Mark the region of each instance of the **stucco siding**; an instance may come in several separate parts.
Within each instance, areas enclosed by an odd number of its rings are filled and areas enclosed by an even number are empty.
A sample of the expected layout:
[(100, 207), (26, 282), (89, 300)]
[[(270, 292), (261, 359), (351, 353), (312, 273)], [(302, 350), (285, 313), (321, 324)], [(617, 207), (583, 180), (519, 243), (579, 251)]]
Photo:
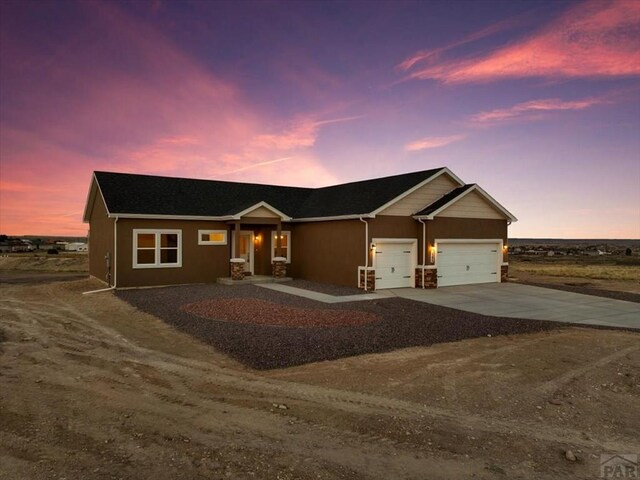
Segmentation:
[[(231, 243), (231, 236), (229, 231), (227, 245), (198, 245), (198, 230), (228, 230), (228, 226), (222, 222), (196, 221), (163, 220), (120, 219), (117, 225), (118, 232), (117, 269), (117, 287), (129, 287), (167, 285), (190, 283), (208, 283), (215, 282), (218, 277), (229, 277), (229, 263)], [(182, 267), (143, 268), (133, 268), (133, 229), (165, 229), (182, 231)]]
[(419, 211), (453, 189), (459, 186), (454, 180), (445, 173), (418, 189), (384, 210), (379, 214), (393, 216), (409, 216)]
[[(507, 242), (507, 232), (508, 226), (506, 220), (490, 219), (448, 218), (436, 217), (435, 219), (427, 222), (427, 241), (429, 245), (433, 246), (436, 239), (502, 239), (505, 245)], [(508, 261), (508, 254), (505, 250), (503, 253), (503, 261)]]
[(269, 209), (263, 206), (261, 206), (244, 214), (244, 216), (249, 217), (253, 217), (274, 218), (278, 218), (278, 215), (273, 212)]
[(494, 219), (503, 219), (506, 217), (488, 202), (476, 191), (472, 191), (437, 215), (441, 217), (471, 218)]
[(321, 222), (297, 223), (291, 224), (292, 238), (292, 262), (289, 268), (290, 276), (316, 281), (348, 286), (357, 286), (357, 267), (363, 265), (365, 261), (365, 224), (357, 220), (344, 220)]
[(105, 257), (110, 256), (111, 265), (113, 265), (114, 236), (113, 219), (108, 218), (107, 210), (100, 192), (96, 191), (93, 200), (93, 205), (91, 211), (89, 227), (89, 274), (98, 279), (105, 282), (109, 282), (108, 275), (109, 271)]

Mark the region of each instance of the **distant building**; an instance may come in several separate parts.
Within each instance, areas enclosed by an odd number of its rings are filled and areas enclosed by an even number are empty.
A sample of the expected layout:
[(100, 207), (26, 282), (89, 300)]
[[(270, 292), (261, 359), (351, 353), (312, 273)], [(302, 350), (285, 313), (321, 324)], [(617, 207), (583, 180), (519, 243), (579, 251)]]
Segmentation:
[(78, 242), (71, 242), (65, 244), (65, 250), (67, 251), (86, 252), (88, 251), (88, 247), (86, 243)]

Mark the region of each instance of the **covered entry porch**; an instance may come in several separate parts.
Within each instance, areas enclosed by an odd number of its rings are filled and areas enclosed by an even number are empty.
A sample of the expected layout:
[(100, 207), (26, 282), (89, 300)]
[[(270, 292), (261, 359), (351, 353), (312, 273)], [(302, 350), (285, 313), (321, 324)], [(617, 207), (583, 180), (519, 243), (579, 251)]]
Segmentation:
[(281, 279), (286, 278), (287, 266), (291, 258), (291, 231), (286, 222), (290, 219), (275, 209), (265, 204), (253, 207), (239, 218), (228, 222), (230, 237), (229, 261), (230, 267), (230, 277), (231, 282), (250, 281), (252, 276), (256, 279), (252, 283), (264, 281), (263, 277)]

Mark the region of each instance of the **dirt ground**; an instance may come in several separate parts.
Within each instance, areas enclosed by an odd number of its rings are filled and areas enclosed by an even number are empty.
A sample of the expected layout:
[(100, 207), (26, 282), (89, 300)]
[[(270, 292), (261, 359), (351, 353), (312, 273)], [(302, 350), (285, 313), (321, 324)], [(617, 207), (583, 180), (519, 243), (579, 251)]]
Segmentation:
[[(533, 334), (481, 338), (261, 372), (250, 370), (154, 317), (137, 310), (108, 292), (83, 296), (81, 292), (101, 287), (93, 280), (65, 282), (1, 285), (0, 428), (0, 478), (23, 479), (220, 479), (376, 479), (597, 478), (600, 453), (640, 453), (640, 335), (630, 332), (573, 328)], [(567, 449), (577, 456), (576, 462), (565, 459)]]

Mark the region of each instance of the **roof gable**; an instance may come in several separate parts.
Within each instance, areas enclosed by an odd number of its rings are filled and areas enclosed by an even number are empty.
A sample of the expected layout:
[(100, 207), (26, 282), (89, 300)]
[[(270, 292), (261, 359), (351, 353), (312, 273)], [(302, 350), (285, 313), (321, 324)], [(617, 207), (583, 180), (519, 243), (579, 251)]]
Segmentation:
[(455, 178), (450, 175), (446, 170), (442, 171), (428, 179), (394, 200), (388, 205), (378, 209), (377, 213), (382, 215), (403, 216), (410, 216), (423, 209), (423, 208), (462, 184)]
[(414, 218), (421, 218), (432, 219), (436, 216), (465, 217), (474, 218), (505, 218), (512, 222), (517, 221), (517, 218), (507, 210), (480, 187), (476, 184), (469, 184), (457, 188), (448, 193), (429, 205), (419, 212), (415, 214)]

